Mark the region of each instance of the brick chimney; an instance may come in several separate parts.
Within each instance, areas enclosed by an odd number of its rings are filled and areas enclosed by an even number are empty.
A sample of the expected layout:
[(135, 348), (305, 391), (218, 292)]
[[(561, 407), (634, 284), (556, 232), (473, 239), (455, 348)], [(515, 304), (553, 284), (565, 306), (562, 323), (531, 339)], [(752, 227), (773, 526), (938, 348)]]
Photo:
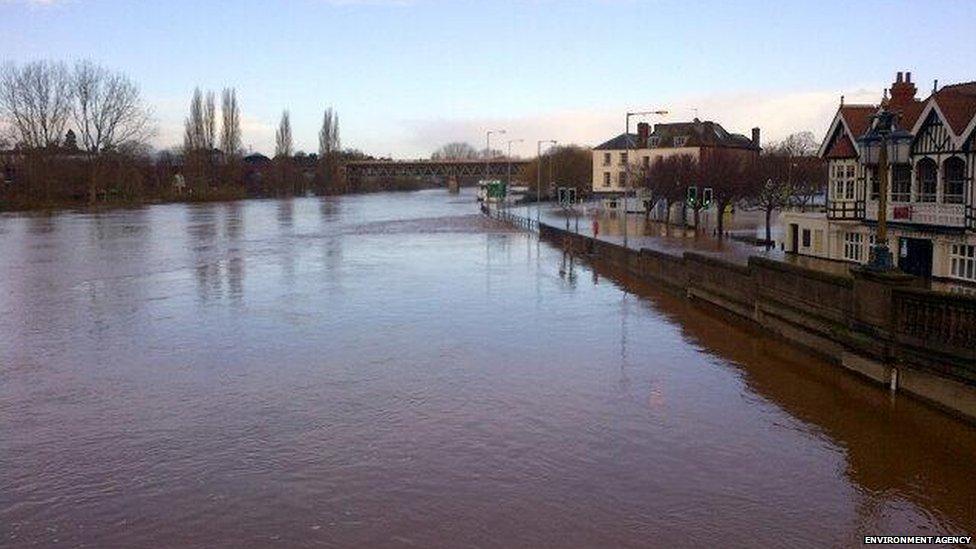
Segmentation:
[(637, 137), (638, 148), (647, 148), (648, 144), (648, 140), (650, 133), (650, 125), (645, 122), (639, 122), (637, 126), (638, 139)]
[(760, 128), (756, 127), (752, 129), (752, 143), (756, 148), (760, 148)]
[(895, 81), (890, 88), (890, 104), (892, 108), (897, 108), (906, 106), (910, 104), (915, 100), (917, 89), (911, 80), (911, 72), (897, 72)]

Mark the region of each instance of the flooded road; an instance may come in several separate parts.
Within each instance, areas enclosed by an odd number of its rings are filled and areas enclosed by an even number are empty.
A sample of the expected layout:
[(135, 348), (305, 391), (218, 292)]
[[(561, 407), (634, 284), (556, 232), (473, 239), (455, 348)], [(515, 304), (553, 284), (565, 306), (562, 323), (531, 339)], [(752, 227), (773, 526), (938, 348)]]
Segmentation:
[(976, 535), (976, 429), (906, 398), (896, 398), (844, 372), (645, 284), (583, 265), (530, 235), (513, 231), (478, 216), (472, 193), (427, 192), (196, 205), (169, 205), (96, 214), (4, 215), (0, 221), (0, 546), (377, 546), (381, 547), (834, 546), (860, 544), (862, 535)]

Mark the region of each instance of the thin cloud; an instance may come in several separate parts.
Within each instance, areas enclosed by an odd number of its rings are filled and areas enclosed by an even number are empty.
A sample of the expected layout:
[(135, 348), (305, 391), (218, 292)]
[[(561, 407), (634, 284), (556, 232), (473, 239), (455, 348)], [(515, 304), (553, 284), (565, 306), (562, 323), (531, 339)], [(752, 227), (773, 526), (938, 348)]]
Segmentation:
[[(493, 138), (492, 147), (504, 148), (508, 139), (525, 139), (523, 143), (513, 144), (513, 151), (523, 156), (535, 155), (537, 139), (555, 139), (560, 142), (594, 146), (623, 132), (624, 112), (635, 107), (620, 105), (598, 109), (556, 111), (529, 117), (509, 118), (474, 118), (459, 120), (402, 120), (403, 134), (400, 142), (386, 141), (364, 144), (364, 150), (398, 151), (404, 156), (425, 157), (442, 144), (453, 141), (466, 141), (479, 148), (484, 146), (485, 129), (490, 128), (506, 128), (506, 136)], [(763, 143), (779, 140), (794, 132), (811, 131), (819, 138), (823, 136), (838, 106), (842, 93), (848, 103), (865, 103), (876, 102), (883, 85), (856, 87), (844, 92), (820, 90), (806, 92), (718, 94), (677, 99), (653, 106), (667, 108), (669, 115), (647, 118), (649, 123), (688, 121), (695, 117), (718, 122), (729, 131), (748, 135), (753, 127), (761, 128)], [(632, 119), (632, 132), (637, 121)]]

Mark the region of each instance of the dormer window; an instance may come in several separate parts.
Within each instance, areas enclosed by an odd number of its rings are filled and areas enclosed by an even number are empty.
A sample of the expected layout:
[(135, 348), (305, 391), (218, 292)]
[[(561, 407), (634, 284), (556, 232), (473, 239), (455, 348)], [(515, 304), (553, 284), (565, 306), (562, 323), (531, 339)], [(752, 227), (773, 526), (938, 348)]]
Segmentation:
[(674, 139), (674, 146), (677, 147), (683, 147), (686, 145), (688, 138), (687, 136), (676, 136)]

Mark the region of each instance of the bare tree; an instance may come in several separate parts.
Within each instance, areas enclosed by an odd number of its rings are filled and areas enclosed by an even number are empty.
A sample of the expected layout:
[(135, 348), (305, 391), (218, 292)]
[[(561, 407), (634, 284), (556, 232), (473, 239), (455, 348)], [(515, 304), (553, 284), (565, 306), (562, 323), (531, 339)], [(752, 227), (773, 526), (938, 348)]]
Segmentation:
[(289, 112), (286, 109), (282, 114), (278, 129), (276, 132), (276, 140), (275, 157), (289, 157), (292, 155), (293, 147), (292, 133), (291, 129)]
[(431, 159), (436, 160), (453, 160), (476, 159), (480, 157), (480, 153), (476, 148), (469, 144), (464, 142), (451, 142), (442, 146), (431, 155)]
[(322, 126), (319, 133), (319, 158), (326, 158), (334, 155), (341, 149), (339, 133), (338, 116), (331, 107), (324, 111)]
[(339, 133), (339, 123), (337, 113), (330, 107), (324, 110), (322, 125), (319, 134), (318, 174), (319, 182), (325, 186), (333, 186), (339, 180), (339, 155), (341, 151), (341, 143)]
[(803, 131), (791, 134), (782, 140), (767, 147), (771, 151), (789, 156), (796, 157), (814, 156), (818, 148), (818, 143), (812, 132), (808, 131)]
[(663, 200), (665, 205), (665, 223), (670, 225), (670, 213), (673, 204), (682, 200), (686, 193), (687, 186), (697, 184), (699, 171), (699, 164), (693, 156), (686, 154), (679, 154), (657, 159), (649, 168), (645, 181), (645, 185), (651, 192), (651, 197), (655, 202)]
[(9, 122), (15, 141), (29, 149), (40, 149), (58, 145), (64, 135), (71, 113), (73, 89), (69, 72), (63, 62), (36, 61), (20, 66), (9, 62), (0, 71), (0, 111)]
[(717, 148), (705, 151), (700, 162), (701, 179), (703, 185), (712, 188), (713, 198), (717, 207), (717, 227), (719, 238), (724, 237), (724, 213), (728, 206), (735, 204), (753, 194), (755, 189), (755, 169), (756, 159), (748, 153), (726, 149)]
[(98, 165), (98, 160), (104, 152), (120, 152), (124, 148), (130, 151), (139, 149), (145, 145), (155, 130), (150, 109), (143, 103), (138, 86), (124, 73), (111, 71), (90, 61), (80, 61), (75, 65), (71, 81), (74, 101), (72, 110), (74, 121), (80, 135), (82, 147), (88, 156), (90, 165), (89, 190), (89, 202), (95, 202)]
[(240, 115), (235, 88), (225, 88), (222, 92), (221, 110), (222, 122), (220, 144), (220, 148), (227, 157), (234, 157), (239, 154), (241, 147), (241, 138)]
[(204, 147), (209, 153), (215, 149), (217, 145), (217, 119), (215, 95), (214, 91), (207, 91), (204, 104)]
[(195, 88), (190, 105), (190, 112), (184, 123), (184, 153), (188, 154), (205, 148), (205, 118), (202, 92), (199, 88)]
[(768, 248), (771, 244), (771, 218), (774, 211), (781, 210), (789, 204), (795, 191), (791, 178), (792, 158), (779, 152), (774, 152), (763, 153), (758, 159), (754, 176), (757, 180), (754, 193), (749, 199), (750, 203), (763, 210), (765, 217), (765, 244)]
[[(545, 195), (549, 192), (547, 187), (551, 173), (552, 181), (557, 182), (559, 186), (575, 187), (579, 195), (590, 190), (593, 170), (592, 165), (592, 153), (590, 149), (575, 145), (562, 145), (550, 149), (540, 157), (536, 157), (530, 162), (521, 167), (521, 171), (511, 174), (527, 184), (534, 191), (529, 194), (534, 198), (536, 195), (535, 188), (541, 184), (540, 194)], [(542, 174), (542, 182), (538, 181), (540, 171)]]

